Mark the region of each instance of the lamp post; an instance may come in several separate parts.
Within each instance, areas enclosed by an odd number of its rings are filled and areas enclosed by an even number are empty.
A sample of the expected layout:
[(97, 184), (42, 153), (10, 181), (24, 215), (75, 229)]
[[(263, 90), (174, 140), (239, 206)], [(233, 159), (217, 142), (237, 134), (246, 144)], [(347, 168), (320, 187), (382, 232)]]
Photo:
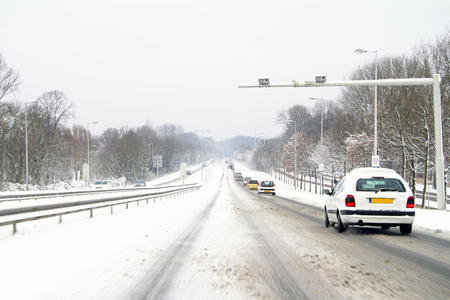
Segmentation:
[[(375, 85), (374, 88), (374, 145), (373, 154), (376, 155), (378, 154), (377, 130), (377, 85)], [(376, 50), (375, 50), (355, 49), (355, 53), (359, 54), (368, 53), (374, 53), (375, 55), (375, 80), (377, 80), (377, 64), (378, 66), (377, 59), (377, 50)]]
[(320, 100), (321, 102), (321, 126), (320, 143), (322, 149), (323, 143), (323, 132), (324, 110), (324, 98), (321, 98), (309, 97), (310, 100)]
[(89, 124), (98, 124), (98, 121), (89, 121), (91, 122), (87, 122), (87, 156), (88, 172), (87, 177), (88, 185), (90, 185), (90, 148), (89, 143), (90, 139)]
[(24, 103), (25, 113), (25, 124), (24, 128), (25, 134), (25, 169), (26, 167), (25, 175), (25, 179), (26, 189), (28, 192), (29, 188), (29, 177), (28, 158), (28, 135), (27, 131), (28, 124), (27, 115), (28, 107), (27, 109), (27, 104), (32, 104), (38, 102), (37, 99), (36, 101), (26, 102)]

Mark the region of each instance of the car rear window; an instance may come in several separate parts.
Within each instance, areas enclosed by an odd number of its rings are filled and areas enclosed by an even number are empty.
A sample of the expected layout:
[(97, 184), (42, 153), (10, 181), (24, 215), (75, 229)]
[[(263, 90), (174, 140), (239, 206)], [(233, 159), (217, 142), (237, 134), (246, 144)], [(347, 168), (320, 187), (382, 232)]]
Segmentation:
[(273, 187), (273, 182), (271, 181), (263, 181), (261, 184), (262, 187)]
[(364, 178), (357, 181), (356, 191), (391, 191), (406, 192), (405, 188), (403, 184), (399, 179), (391, 178)]
[(249, 181), (249, 184), (258, 184), (258, 181), (256, 180), (253, 180)]

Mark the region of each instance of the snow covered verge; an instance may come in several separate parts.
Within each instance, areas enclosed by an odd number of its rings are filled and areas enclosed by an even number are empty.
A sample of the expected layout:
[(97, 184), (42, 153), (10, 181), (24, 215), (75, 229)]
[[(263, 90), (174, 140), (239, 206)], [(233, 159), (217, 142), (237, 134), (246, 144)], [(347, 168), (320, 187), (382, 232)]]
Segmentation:
[[(43, 187), (42, 186), (34, 185), (29, 184), (27, 192), (26, 185), (19, 183), (11, 183), (9, 182), (3, 183), (3, 192), (0, 190), (0, 194), (4, 195), (9, 194), (17, 194), (17, 192), (23, 193), (30, 192), (28, 193), (44, 192), (48, 192), (66, 190), (81, 190), (88, 189), (92, 188), (92, 183), (90, 187), (85, 181), (81, 180), (69, 180), (65, 181), (59, 181), (53, 184), (48, 185)], [(180, 177), (179, 171), (175, 171), (177, 172), (168, 173), (158, 177), (155, 176), (154, 179), (147, 182), (147, 185), (153, 186), (158, 184), (162, 184), (169, 181), (172, 181)], [(111, 187), (123, 187), (127, 186), (126, 179), (124, 177), (116, 179), (106, 179)], [(194, 165), (187, 167), (191, 170), (197, 170), (201, 165)]]
[[(286, 198), (305, 204), (321, 208), (323, 208), (326, 200), (328, 196), (326, 195), (315, 194), (314, 192), (310, 193), (306, 191), (295, 190), (294, 187), (276, 179), (274, 176), (264, 172), (254, 170), (243, 164), (236, 161), (233, 161), (236, 170), (240, 171), (244, 177), (248, 176), (257, 180), (273, 180), (276, 184), (276, 191), (278, 196)], [(439, 234), (443, 234), (448, 238), (450, 238), (450, 207), (447, 206), (447, 210), (443, 211), (428, 209), (416, 209), (416, 214), (413, 226), (413, 230), (419, 230)]]
[(81, 213), (67, 216), (61, 225), (54, 219), (49, 219), (21, 224), (17, 235), (11, 235), (9, 227), (0, 228), (0, 280), (2, 287), (0, 291), (0, 299), (126, 299), (129, 291), (133, 289), (144, 275), (159, 258), (161, 254), (180, 234), (204, 208), (218, 188), (221, 174), (220, 170), (215, 172), (200, 190), (177, 197), (164, 199), (144, 205), (127, 209), (118, 207), (112, 216), (108, 209), (95, 211), (94, 218), (89, 218), (88, 214)]

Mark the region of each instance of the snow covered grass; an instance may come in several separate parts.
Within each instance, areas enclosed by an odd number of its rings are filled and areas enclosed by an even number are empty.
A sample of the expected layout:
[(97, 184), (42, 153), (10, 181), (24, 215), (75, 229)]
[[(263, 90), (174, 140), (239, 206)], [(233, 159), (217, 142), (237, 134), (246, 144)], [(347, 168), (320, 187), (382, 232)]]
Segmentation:
[[(264, 172), (254, 170), (236, 161), (233, 161), (236, 170), (240, 171), (244, 177), (249, 176), (256, 180), (273, 180), (276, 184), (276, 191), (277, 195), (305, 204), (311, 205), (322, 209), (328, 196), (312, 193), (305, 191), (295, 190), (293, 186), (284, 183), (278, 180), (269, 174)], [(450, 237), (450, 208), (447, 204), (447, 210), (442, 211), (431, 209), (422, 209), (416, 208), (416, 214), (413, 225), (413, 230), (418, 230), (435, 233), (442, 233), (449, 237)], [(314, 183), (312, 189), (314, 191)], [(309, 184), (307, 186), (309, 189)]]

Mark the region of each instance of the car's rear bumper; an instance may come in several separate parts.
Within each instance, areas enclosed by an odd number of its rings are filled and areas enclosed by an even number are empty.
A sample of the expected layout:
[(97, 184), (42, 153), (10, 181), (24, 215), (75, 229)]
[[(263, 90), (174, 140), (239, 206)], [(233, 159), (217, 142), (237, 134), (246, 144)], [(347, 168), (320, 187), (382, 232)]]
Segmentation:
[(353, 225), (391, 225), (412, 224), (415, 216), (415, 212), (410, 210), (406, 211), (392, 210), (341, 210), (340, 213), (341, 219), (344, 224)]
[(263, 193), (275, 193), (275, 189), (258, 189), (258, 192)]

